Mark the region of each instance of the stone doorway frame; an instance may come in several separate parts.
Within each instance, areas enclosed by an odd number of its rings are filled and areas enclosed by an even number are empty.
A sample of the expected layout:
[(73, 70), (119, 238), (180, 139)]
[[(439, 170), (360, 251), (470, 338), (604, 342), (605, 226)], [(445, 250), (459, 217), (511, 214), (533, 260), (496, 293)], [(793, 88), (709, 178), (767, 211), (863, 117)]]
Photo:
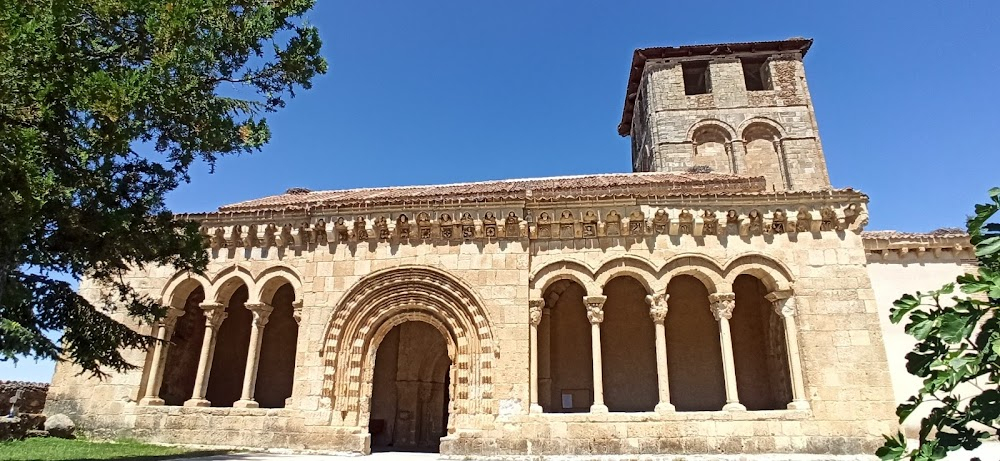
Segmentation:
[[(368, 346), (362, 367), (363, 375), (361, 393), (364, 403), (359, 415), (359, 425), (367, 430), (369, 426), (374, 398), (374, 374), (377, 353), (385, 337), (393, 328), (408, 322), (419, 322), (427, 324), (435, 328), (442, 336), (446, 343), (447, 355), (450, 361), (448, 368), (447, 411), (447, 424), (445, 437), (452, 436), (455, 432), (455, 392), (456, 384), (455, 380), (457, 348), (455, 338), (448, 328), (428, 309), (415, 304), (412, 309), (397, 314), (383, 322), (375, 331)], [(372, 453), (370, 433), (365, 448), (366, 453)]]

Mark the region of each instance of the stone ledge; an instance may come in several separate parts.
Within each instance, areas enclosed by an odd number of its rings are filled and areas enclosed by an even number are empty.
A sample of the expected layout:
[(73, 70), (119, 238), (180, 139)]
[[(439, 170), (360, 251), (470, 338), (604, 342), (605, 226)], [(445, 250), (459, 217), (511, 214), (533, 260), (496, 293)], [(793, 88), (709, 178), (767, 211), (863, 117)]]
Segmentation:
[(808, 410), (762, 410), (760, 411), (702, 411), (661, 413), (653, 412), (628, 413), (622, 412), (596, 413), (542, 413), (538, 414), (502, 416), (497, 418), (497, 422), (584, 422), (607, 423), (655, 422), (690, 421), (771, 421), (802, 420), (809, 419), (813, 414)]

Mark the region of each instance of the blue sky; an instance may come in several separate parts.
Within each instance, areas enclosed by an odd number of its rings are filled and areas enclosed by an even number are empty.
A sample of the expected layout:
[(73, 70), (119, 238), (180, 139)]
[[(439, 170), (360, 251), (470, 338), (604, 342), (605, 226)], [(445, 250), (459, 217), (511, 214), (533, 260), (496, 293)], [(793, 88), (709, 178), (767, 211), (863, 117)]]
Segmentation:
[[(192, 180), (170, 196), (169, 205), (177, 212), (210, 211), (224, 204), (282, 192), (289, 187), (324, 189), (455, 182), (522, 177), (630, 171), (629, 141), (617, 135), (632, 51), (642, 47), (810, 37), (816, 41), (804, 61), (833, 185), (859, 189), (871, 196), (869, 229), (927, 230), (960, 225), (989, 187), (1000, 185), (997, 171), (1000, 94), (998, 2), (695, 2), (506, 1), (365, 2), (323, 0), (308, 17), (320, 30), (331, 71), (270, 119), (274, 140), (260, 153), (220, 160), (214, 175), (199, 167)], [(50, 380), (52, 365), (23, 360), (17, 368), (0, 361), (0, 379)]]

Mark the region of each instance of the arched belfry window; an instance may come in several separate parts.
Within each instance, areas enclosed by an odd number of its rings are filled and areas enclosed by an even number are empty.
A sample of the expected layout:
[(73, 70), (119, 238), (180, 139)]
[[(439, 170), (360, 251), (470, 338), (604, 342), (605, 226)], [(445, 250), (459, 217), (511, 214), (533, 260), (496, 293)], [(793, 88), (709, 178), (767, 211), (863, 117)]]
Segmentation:
[(777, 129), (769, 124), (761, 122), (756, 122), (747, 126), (743, 133), (743, 138), (746, 145), (746, 153), (744, 163), (746, 167), (746, 174), (752, 176), (764, 176), (768, 190), (785, 190), (787, 186), (784, 173), (784, 165), (782, 160), (780, 140), (781, 136)]
[(713, 173), (733, 173), (730, 146), (731, 139), (728, 132), (722, 128), (714, 125), (705, 125), (698, 128), (691, 137), (694, 148), (693, 166), (709, 167)]

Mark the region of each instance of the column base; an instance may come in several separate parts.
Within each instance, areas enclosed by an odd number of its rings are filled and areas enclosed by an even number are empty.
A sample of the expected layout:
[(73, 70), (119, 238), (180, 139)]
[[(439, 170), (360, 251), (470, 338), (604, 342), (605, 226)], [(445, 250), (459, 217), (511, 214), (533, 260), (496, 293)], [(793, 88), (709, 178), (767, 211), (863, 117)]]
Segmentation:
[(722, 407), (722, 411), (747, 411), (747, 408), (743, 405), (737, 402), (728, 403)]
[(205, 399), (190, 399), (184, 402), (183, 406), (188, 407), (211, 407), (211, 402)]
[(233, 408), (259, 408), (259, 403), (253, 400), (239, 400), (233, 403)]
[(603, 404), (593, 404), (590, 408), (590, 412), (593, 413), (609, 413), (609, 410), (607, 406)]
[(145, 397), (139, 400), (139, 406), (161, 406), (165, 405), (165, 401), (163, 399), (156, 397)]
[(532, 414), (540, 414), (544, 412), (543, 408), (540, 405), (536, 404), (531, 404), (529, 407), (529, 413)]
[(809, 410), (810, 406), (809, 402), (805, 400), (798, 400), (790, 402), (787, 406), (787, 409), (792, 410)]
[(654, 411), (657, 413), (671, 413), (676, 411), (675, 406), (667, 402), (660, 402), (655, 406)]

